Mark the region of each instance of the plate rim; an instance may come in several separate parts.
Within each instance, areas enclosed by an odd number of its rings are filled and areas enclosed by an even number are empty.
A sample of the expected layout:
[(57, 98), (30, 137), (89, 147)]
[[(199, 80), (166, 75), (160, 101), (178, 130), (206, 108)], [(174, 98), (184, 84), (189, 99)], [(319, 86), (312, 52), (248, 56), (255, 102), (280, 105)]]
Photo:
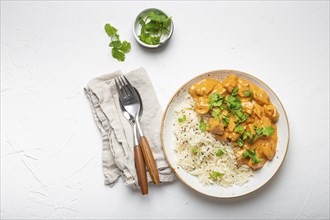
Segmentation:
[[(187, 81), (179, 87), (176, 91), (172, 96), (167, 105), (163, 114), (161, 125), (161, 134), (160, 132), (161, 139), (161, 143), (162, 147), (166, 160), (170, 167), (172, 171), (176, 176), (179, 179), (187, 186), (194, 191), (212, 198), (227, 199), (231, 199), (246, 196), (256, 191), (264, 186), (273, 179), (273, 178), (278, 172), (280, 170), (285, 159), (288, 151), (290, 139), (290, 128), (287, 114), (285, 109), (281, 101), (275, 92), (271, 88), (268, 84), (256, 77), (250, 74), (238, 70), (230, 69), (217, 69), (219, 70), (214, 70), (206, 72), (199, 74)], [(186, 85), (197, 78), (205, 75), (217, 73), (218, 72), (236, 72), (248, 76), (261, 83), (265, 86), (272, 92), (279, 102), (284, 112), (287, 127), (288, 131), (288, 137), (284, 156), (280, 163), (278, 168), (270, 178), (257, 188), (249, 191), (243, 194), (235, 196), (219, 196), (207, 194), (196, 189), (189, 184), (177, 173), (172, 165), (169, 160), (164, 144), (164, 123), (169, 107), (173, 101), (173, 100)]]

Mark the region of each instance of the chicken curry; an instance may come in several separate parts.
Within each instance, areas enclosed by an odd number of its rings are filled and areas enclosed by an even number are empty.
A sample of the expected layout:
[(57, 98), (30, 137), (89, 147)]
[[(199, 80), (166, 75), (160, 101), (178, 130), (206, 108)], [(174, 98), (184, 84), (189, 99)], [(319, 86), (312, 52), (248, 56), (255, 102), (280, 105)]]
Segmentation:
[(189, 93), (195, 101), (194, 110), (208, 120), (201, 119), (200, 124), (200, 128), (210, 132), (215, 135), (216, 139), (227, 142), (230, 141), (234, 146), (234, 150), (238, 164), (247, 165), (254, 170), (260, 169), (265, 164), (267, 160), (272, 160), (276, 152), (277, 138), (277, 130), (276, 123), (279, 118), (279, 114), (276, 108), (271, 102), (266, 92), (252, 83), (234, 75), (230, 75), (221, 81), (212, 78), (204, 79), (190, 87)]

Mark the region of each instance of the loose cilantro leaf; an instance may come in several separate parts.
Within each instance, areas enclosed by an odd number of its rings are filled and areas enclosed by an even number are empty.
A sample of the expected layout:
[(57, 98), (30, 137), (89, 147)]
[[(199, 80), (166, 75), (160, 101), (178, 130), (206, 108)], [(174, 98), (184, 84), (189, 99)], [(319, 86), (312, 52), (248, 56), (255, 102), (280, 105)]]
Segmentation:
[(209, 177), (212, 179), (215, 179), (220, 178), (224, 176), (224, 173), (221, 173), (217, 171), (213, 171), (211, 172)]
[(243, 134), (244, 130), (243, 126), (241, 125), (239, 125), (235, 127), (234, 131), (238, 133)]
[(178, 118), (178, 122), (181, 123), (185, 121), (186, 121), (186, 115), (182, 115), (184, 116), (182, 118)]
[(191, 148), (192, 152), (196, 154), (200, 152), (200, 149), (196, 147), (192, 147), (194, 148)]
[(125, 41), (121, 42), (119, 38), (119, 36), (117, 32), (118, 30), (114, 27), (109, 24), (105, 24), (105, 31), (111, 39), (111, 42), (109, 43), (109, 47), (112, 47), (112, 56), (119, 61), (124, 61), (125, 59), (125, 54), (129, 52), (131, 48), (131, 44), (129, 42)]
[(217, 153), (216, 151), (216, 156), (220, 157), (221, 156), (226, 152), (222, 149), (218, 149)]
[(199, 127), (202, 132), (205, 132), (206, 131), (207, 123), (205, 123), (203, 119), (200, 119)]
[(125, 54), (118, 49), (119, 48), (113, 47), (112, 50), (112, 56), (119, 61), (124, 61), (125, 59)]
[(120, 49), (121, 51), (125, 53), (129, 52), (131, 48), (131, 44), (127, 41), (123, 41), (121, 46)]
[(246, 149), (246, 150), (242, 155), (243, 158), (249, 157), (252, 161), (253, 164), (254, 162), (254, 164), (262, 162), (262, 159), (257, 157), (255, 150), (253, 151), (252, 151), (248, 149)]
[(111, 37), (118, 35), (117, 34), (117, 29), (109, 24), (106, 24), (104, 28), (105, 28), (106, 33)]

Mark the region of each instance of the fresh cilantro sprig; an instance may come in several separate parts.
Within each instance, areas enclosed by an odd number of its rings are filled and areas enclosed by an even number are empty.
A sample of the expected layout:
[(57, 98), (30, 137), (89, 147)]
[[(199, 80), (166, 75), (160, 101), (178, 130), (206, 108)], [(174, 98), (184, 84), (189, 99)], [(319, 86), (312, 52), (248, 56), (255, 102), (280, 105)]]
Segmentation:
[(171, 17), (168, 17), (164, 14), (158, 11), (151, 11), (146, 14), (146, 15), (142, 16), (139, 18), (139, 22), (141, 26), (141, 31), (139, 37), (140, 40), (145, 43), (151, 45), (156, 45), (160, 44), (160, 41), (163, 34), (171, 32), (170, 31), (169, 27), (170, 29), (171, 21), (172, 23)]
[(111, 41), (109, 45), (109, 47), (112, 47), (112, 56), (119, 61), (125, 61), (125, 54), (129, 52), (131, 48), (131, 44), (127, 41), (125, 41), (121, 42), (119, 36), (117, 32), (118, 30), (114, 27), (107, 23), (104, 28), (105, 28), (105, 31), (111, 39)]
[(252, 151), (248, 149), (246, 149), (246, 150), (242, 155), (243, 158), (245, 158), (249, 157), (252, 161), (253, 164), (259, 163), (263, 161), (261, 158), (257, 157), (255, 150), (253, 151)]
[(261, 128), (255, 127), (256, 134), (254, 138), (254, 142), (259, 138), (263, 136), (267, 136), (267, 137), (271, 136), (274, 132), (274, 128), (271, 126), (265, 126)]

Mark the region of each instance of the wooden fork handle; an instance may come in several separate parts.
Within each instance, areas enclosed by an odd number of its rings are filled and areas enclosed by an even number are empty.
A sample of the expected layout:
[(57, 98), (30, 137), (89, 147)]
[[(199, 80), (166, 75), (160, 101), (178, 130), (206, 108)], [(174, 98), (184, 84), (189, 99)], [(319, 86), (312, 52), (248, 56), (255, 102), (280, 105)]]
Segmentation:
[(141, 136), (143, 137), (140, 137), (140, 144), (144, 158), (145, 162), (147, 166), (151, 177), (154, 184), (159, 184), (160, 182), (158, 170), (149, 144), (145, 136)]
[(138, 146), (134, 146), (134, 150), (135, 164), (138, 180), (139, 185), (142, 193), (142, 195), (148, 194), (148, 187), (146, 171), (145, 164), (142, 152), (140, 147)]

